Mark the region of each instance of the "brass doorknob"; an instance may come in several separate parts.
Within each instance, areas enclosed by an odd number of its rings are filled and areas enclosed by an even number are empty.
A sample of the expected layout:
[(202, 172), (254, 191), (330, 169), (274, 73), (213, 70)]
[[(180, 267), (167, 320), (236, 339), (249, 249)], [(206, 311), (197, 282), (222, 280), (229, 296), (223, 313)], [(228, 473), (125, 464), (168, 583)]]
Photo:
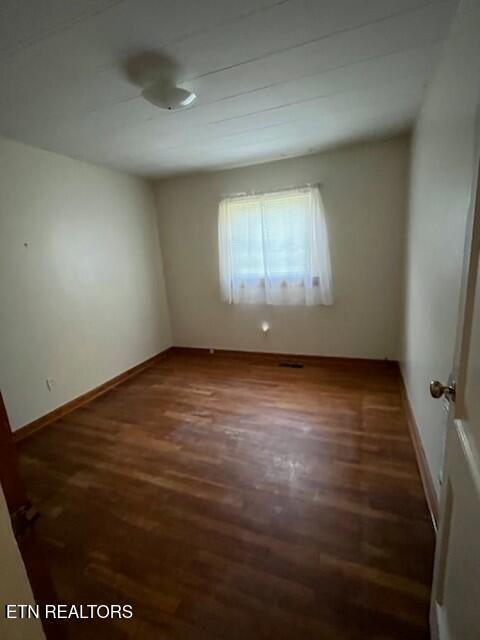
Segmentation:
[(432, 380), (430, 383), (430, 393), (432, 397), (436, 399), (440, 398), (444, 396), (450, 400), (455, 401), (455, 384), (447, 385), (443, 385), (440, 381), (436, 380)]

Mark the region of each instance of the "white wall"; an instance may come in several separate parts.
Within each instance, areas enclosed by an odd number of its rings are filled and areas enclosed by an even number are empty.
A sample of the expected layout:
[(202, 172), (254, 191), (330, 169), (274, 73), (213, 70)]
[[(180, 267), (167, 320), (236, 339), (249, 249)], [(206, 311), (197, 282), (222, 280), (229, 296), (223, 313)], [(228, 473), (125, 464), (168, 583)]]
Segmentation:
[[(401, 310), (402, 255), (409, 148), (409, 137), (401, 136), (387, 140), (356, 145), (325, 153), (243, 168), (174, 178), (157, 182), (156, 191), (159, 214), (159, 223), (174, 341), (174, 345), (375, 358), (397, 358)], [(218, 269), (217, 218), (219, 198), (225, 194), (303, 184), (309, 182), (321, 182), (331, 246), (335, 303), (333, 307), (282, 307), (242, 305), (228, 305), (220, 300)], [(271, 330), (266, 338), (260, 331), (261, 320), (271, 321)]]
[(12, 531), (9, 513), (2, 489), (0, 486), (0, 565), (1, 569), (0, 590), (0, 639), (5, 640), (42, 640), (44, 636), (40, 621), (35, 619), (5, 619), (5, 605), (10, 604), (34, 604), (34, 599), (22, 559)]
[(432, 377), (446, 382), (451, 371), (454, 353), (466, 223), (473, 186), (476, 120), (480, 91), (480, 1), (469, 0), (462, 3), (440, 61), (428, 90), (413, 142), (411, 185), (406, 262), (405, 328), (403, 362), (403, 374), (432, 476), (438, 492), (445, 432), (446, 416), (441, 403), (429, 398), (428, 383)]
[[(172, 344), (151, 186), (138, 179), (5, 140), (0, 140), (0, 385), (12, 426), (17, 428), (41, 416), (166, 348)], [(46, 377), (54, 378), (54, 389), (48, 392)]]

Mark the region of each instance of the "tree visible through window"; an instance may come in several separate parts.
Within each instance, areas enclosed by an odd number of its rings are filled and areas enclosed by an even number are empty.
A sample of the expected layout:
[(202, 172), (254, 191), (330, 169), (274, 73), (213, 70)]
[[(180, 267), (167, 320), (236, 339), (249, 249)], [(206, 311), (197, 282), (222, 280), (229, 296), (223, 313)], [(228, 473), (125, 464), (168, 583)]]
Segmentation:
[(327, 231), (323, 206), (318, 188), (309, 187), (255, 195), (230, 197), (221, 201), (219, 209), (219, 245), (221, 290), (223, 298), (231, 303), (263, 303), (275, 305), (301, 305), (332, 304), (331, 270)]

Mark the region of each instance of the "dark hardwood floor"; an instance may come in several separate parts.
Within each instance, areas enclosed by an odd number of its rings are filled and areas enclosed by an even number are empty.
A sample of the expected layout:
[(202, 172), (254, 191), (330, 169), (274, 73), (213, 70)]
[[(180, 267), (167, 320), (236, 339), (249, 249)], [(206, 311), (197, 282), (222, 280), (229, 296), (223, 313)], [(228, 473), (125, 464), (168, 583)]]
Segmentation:
[(32, 498), (42, 513), (37, 528), (48, 549), (57, 590), (62, 600), (71, 603), (132, 603), (135, 610), (133, 620), (68, 622), (70, 638), (219, 640), (292, 639), (419, 640), (428, 638), (427, 621), (434, 538), (401, 402), (399, 373), (395, 364), (328, 359), (306, 360), (303, 369), (280, 368), (278, 357), (198, 353), (178, 350), (118, 387), (30, 437), (20, 445), (22, 470)]

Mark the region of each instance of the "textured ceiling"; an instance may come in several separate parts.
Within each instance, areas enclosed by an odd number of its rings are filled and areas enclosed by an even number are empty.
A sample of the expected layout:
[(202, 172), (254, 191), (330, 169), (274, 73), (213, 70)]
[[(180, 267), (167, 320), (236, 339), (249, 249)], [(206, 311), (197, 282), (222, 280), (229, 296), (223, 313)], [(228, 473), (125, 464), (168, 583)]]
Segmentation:
[[(7, 137), (64, 154), (146, 176), (160, 176), (203, 169), (227, 167), (304, 154), (357, 139), (394, 132), (410, 126), (419, 109), (423, 92), (458, 4), (456, 0), (425, 2), (417, 0), (74, 0), (0, 0), (0, 132)], [(129, 82), (123, 69), (126, 58), (143, 51), (159, 51), (177, 61), (179, 84), (198, 93), (198, 101), (189, 109), (176, 112), (161, 111), (141, 98), (140, 88)]]

